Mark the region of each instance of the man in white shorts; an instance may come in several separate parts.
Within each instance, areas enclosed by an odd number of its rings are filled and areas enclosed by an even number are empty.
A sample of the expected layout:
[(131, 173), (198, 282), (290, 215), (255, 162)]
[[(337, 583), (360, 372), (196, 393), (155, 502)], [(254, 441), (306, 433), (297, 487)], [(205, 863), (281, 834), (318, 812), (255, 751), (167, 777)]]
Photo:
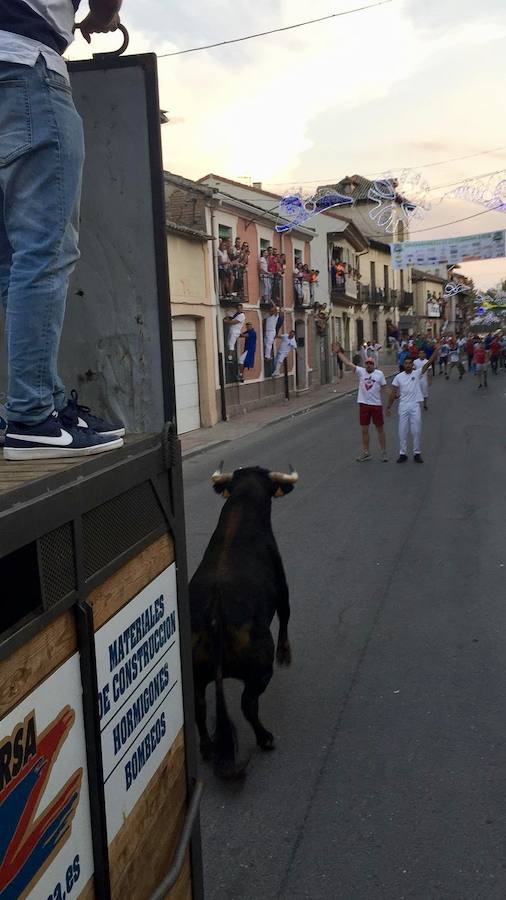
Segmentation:
[(414, 360), (408, 356), (404, 361), (404, 371), (399, 373), (392, 381), (392, 388), (387, 409), (388, 417), (395, 399), (399, 398), (399, 437), (400, 449), (397, 463), (403, 463), (407, 461), (407, 444), (409, 431), (412, 431), (414, 462), (423, 463), (421, 455), (421, 404), (423, 397), (421, 386), (421, 380), (435, 359), (434, 355), (439, 351), (439, 343), (437, 343), (432, 356), (418, 370), (414, 369)]
[(337, 354), (343, 363), (354, 371), (359, 380), (357, 400), (359, 407), (359, 418), (362, 435), (362, 453), (356, 461), (366, 461), (371, 459), (369, 448), (369, 425), (371, 421), (376, 426), (383, 461), (388, 462), (384, 430), (383, 410), (381, 392), (387, 385), (383, 371), (376, 369), (374, 358), (370, 357), (366, 358), (364, 367), (354, 365), (344, 354), (342, 347), (338, 344), (336, 348)]

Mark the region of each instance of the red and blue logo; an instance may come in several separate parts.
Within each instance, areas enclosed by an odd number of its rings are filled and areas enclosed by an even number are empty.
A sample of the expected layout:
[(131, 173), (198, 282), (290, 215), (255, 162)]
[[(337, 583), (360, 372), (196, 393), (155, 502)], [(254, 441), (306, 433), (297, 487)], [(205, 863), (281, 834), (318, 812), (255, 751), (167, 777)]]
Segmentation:
[(17, 724), (9, 737), (0, 740), (0, 900), (17, 900), (28, 893), (63, 847), (71, 834), (72, 822), (78, 806), (83, 772), (82, 767), (76, 770), (45, 808), (39, 811), (40, 802), (54, 765), (75, 721), (75, 713), (67, 704), (41, 735), (37, 736), (35, 711), (30, 712), (22, 723)]

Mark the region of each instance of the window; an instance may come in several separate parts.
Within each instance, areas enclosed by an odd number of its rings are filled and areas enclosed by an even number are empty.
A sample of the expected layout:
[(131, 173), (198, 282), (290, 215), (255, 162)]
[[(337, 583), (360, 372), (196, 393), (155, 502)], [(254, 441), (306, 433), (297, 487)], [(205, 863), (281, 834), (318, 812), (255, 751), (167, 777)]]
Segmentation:
[(231, 227), (219, 224), (218, 229), (219, 239), (221, 240), (228, 239), (232, 240), (232, 229)]
[(262, 238), (260, 238), (260, 253), (268, 249), (269, 246), (271, 246), (269, 240)]
[(374, 291), (376, 287), (376, 281), (375, 262), (371, 260), (370, 265), (370, 282), (372, 291)]
[(294, 267), (297, 268), (303, 264), (303, 257), (302, 250), (298, 249), (294, 249)]

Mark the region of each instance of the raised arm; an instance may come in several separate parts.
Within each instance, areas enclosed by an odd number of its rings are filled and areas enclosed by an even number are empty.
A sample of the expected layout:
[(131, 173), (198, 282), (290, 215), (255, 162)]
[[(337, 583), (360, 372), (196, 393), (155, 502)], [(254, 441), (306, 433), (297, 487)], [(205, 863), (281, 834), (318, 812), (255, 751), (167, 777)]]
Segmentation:
[(425, 364), (421, 371), (423, 375), (434, 362), (435, 364), (441, 345), (439, 341), (434, 346), (433, 352)]
[(348, 359), (342, 350), (341, 344), (336, 343), (336, 353), (343, 363), (354, 371), (357, 367)]

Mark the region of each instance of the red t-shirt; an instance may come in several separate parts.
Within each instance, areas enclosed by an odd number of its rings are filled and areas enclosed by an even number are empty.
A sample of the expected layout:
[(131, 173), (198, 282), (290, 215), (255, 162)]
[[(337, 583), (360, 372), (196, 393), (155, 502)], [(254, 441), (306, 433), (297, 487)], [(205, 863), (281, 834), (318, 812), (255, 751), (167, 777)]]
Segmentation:
[(491, 344), (490, 348), (490, 352), (492, 357), (498, 356), (500, 352), (500, 347), (499, 343), (495, 340)]
[(485, 363), (486, 355), (486, 350), (482, 347), (477, 347), (474, 351), (474, 363), (481, 364)]
[(277, 274), (280, 269), (277, 257), (273, 255), (268, 257), (268, 271), (272, 274)]
[(474, 343), (473, 339), (468, 339), (466, 346), (466, 351), (469, 355), (473, 355), (474, 347)]

